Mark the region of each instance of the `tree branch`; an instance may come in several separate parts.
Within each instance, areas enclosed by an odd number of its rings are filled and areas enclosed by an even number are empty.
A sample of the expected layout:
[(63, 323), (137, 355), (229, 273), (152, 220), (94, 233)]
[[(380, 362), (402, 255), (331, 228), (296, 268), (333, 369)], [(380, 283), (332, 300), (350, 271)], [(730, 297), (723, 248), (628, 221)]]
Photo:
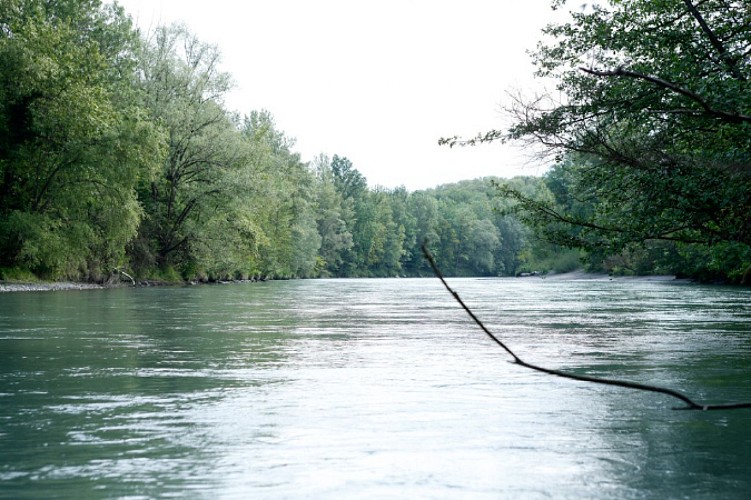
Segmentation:
[(519, 357), (502, 341), (492, 333), (488, 329), (459, 296), (447, 283), (434, 258), (427, 248), (427, 244), (423, 242), (422, 251), (437, 278), (471, 318), (482, 330), (487, 336), (507, 352), (513, 359), (513, 363), (540, 372), (564, 378), (580, 381), (615, 386), (667, 395), (680, 400), (687, 406), (673, 409), (700, 410), (715, 410), (746, 409), (751, 408), (751, 402), (745, 403), (730, 403), (710, 405), (699, 404), (681, 392), (668, 388), (628, 381), (580, 375), (538, 366), (524, 361)]
[(509, 197), (525, 205), (524, 210), (542, 215), (551, 220), (577, 227), (585, 228), (605, 233), (613, 233), (627, 236), (632, 239), (645, 240), (671, 241), (684, 243), (707, 244), (706, 239), (673, 236), (680, 231), (692, 229), (692, 226), (665, 228), (661, 231), (652, 233), (637, 232), (625, 227), (606, 226), (565, 215), (546, 205), (526, 196), (515, 190), (494, 182), (493, 184), (498, 188), (503, 196)]
[(604, 71), (581, 67), (579, 69), (584, 72), (591, 75), (601, 77), (626, 77), (645, 81), (655, 85), (672, 91), (693, 101), (701, 107), (706, 114), (719, 118), (732, 123), (740, 123), (747, 122), (751, 123), (751, 115), (747, 115), (739, 113), (734, 113), (718, 110), (712, 107), (698, 94), (671, 82), (658, 77), (624, 69), (622, 66), (614, 70)]
[(720, 58), (734, 78), (741, 81), (747, 80), (739, 70), (736, 63), (727, 51), (725, 47), (708, 24), (694, 3), (690, 0), (682, 0), (692, 17), (696, 20), (714, 48), (718, 53)]

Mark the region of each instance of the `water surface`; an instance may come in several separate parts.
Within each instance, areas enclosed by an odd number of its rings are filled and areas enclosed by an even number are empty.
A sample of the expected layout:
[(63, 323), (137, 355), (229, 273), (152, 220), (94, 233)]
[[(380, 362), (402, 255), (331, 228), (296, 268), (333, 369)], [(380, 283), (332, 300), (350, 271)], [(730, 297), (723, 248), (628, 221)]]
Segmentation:
[[(704, 412), (671, 410), (681, 402), (664, 396), (554, 378), (516, 366), (472, 324), (435, 279), (396, 279), (388, 280), (314, 280), (241, 285), (0, 294), (0, 498), (293, 498), (747, 498), (751, 485), (751, 411)], [(450, 281), (476, 313), (526, 361), (553, 368), (668, 386), (708, 403), (751, 399), (751, 290), (638, 280), (463, 279)]]

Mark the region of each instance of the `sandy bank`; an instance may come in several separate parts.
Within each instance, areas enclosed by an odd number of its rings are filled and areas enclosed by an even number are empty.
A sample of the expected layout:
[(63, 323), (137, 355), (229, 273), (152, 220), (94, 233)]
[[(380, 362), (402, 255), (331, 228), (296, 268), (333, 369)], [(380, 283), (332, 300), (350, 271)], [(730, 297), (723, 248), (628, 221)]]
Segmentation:
[[(546, 279), (559, 280), (587, 280), (610, 281), (674, 281), (689, 282), (692, 280), (679, 279), (672, 275), (632, 276), (612, 276), (602, 273), (589, 273), (582, 271), (574, 271), (565, 273), (552, 273), (547, 275)], [(527, 279), (535, 279), (533, 277)]]

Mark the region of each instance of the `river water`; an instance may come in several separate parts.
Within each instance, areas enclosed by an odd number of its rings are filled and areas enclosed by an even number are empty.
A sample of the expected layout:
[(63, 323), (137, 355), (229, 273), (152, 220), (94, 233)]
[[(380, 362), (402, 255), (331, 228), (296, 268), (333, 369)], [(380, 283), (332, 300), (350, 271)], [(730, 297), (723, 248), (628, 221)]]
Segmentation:
[[(751, 489), (751, 410), (711, 412), (672, 410), (682, 402), (666, 396), (566, 380), (531, 371), (508, 362), (509, 356), (484, 336), (434, 278), (382, 280), (310, 280), (239, 285), (0, 294), (0, 498), (747, 498)], [(705, 403), (751, 400), (751, 290), (646, 280), (560, 280), (524, 279), (458, 279), (449, 281), (478, 316), (525, 361), (580, 374), (608, 376), (675, 388)]]

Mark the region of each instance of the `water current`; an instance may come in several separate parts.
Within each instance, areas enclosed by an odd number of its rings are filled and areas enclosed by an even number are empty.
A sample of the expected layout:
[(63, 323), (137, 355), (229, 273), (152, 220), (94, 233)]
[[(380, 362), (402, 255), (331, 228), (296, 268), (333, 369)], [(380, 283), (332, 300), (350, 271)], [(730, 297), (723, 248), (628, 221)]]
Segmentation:
[[(508, 355), (484, 336), (435, 279), (293, 281), (207, 286), (0, 294), (0, 498), (636, 498), (747, 498), (751, 489), (751, 410), (711, 412), (673, 410), (682, 403), (667, 396), (555, 378), (512, 364)], [(657, 280), (599, 279), (565, 280), (521, 279), (457, 279), (449, 281), (480, 318), (527, 362), (580, 374), (611, 377), (676, 388), (705, 403), (751, 400), (751, 290)]]

